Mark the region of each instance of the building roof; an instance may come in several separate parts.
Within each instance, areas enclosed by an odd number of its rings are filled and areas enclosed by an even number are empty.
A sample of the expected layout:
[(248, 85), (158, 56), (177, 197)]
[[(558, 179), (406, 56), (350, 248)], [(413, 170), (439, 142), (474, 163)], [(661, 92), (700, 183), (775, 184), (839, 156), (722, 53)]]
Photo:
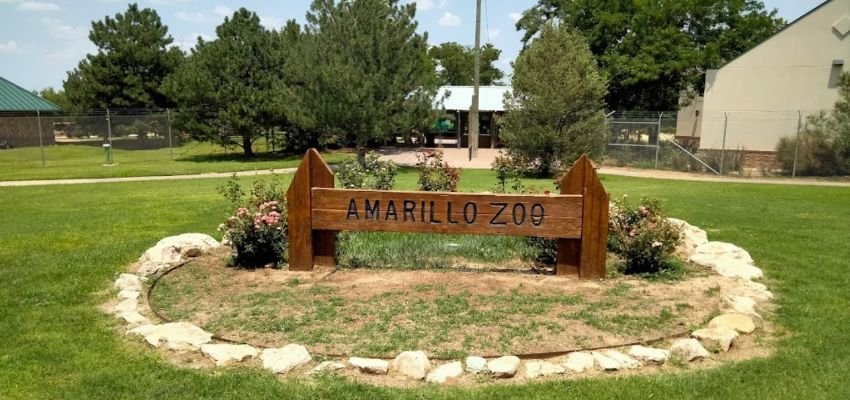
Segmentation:
[(0, 76), (0, 112), (25, 112), (29, 111), (33, 112), (37, 111), (50, 112), (54, 112), (61, 111), (60, 107), (53, 103), (44, 99), (9, 81)]
[[(442, 105), (442, 109), (454, 111), (469, 111), (472, 102), (473, 86), (444, 86), (438, 89), (437, 99), (441, 99), (447, 94)], [(479, 111), (505, 111), (503, 100), (505, 93), (511, 92), (511, 86), (480, 86), (479, 95)]]

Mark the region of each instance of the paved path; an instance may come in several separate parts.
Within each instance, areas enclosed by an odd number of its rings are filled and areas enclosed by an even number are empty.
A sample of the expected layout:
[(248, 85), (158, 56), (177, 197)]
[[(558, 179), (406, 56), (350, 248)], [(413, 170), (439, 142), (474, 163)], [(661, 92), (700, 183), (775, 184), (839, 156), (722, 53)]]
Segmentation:
[[(850, 181), (821, 180), (808, 178), (744, 178), (680, 172), (675, 171), (612, 167), (603, 166), (597, 171), (601, 174), (647, 178), (707, 182), (724, 182), (733, 183), (799, 185), (844, 187), (850, 187)], [(467, 149), (443, 148), (444, 160), (454, 167), (470, 169), (482, 168), (489, 169), (492, 162), (499, 153), (499, 149), (479, 149), (478, 157), (470, 161)], [(411, 149), (385, 148), (381, 150), (383, 155), (382, 159), (391, 160), (403, 165), (416, 165), (416, 151)]]
[[(703, 174), (696, 174), (672, 171), (611, 167), (601, 167), (598, 173), (603, 174), (644, 178), (708, 182), (717, 182), (751, 184), (767, 184), (850, 187), (850, 181), (843, 181), (821, 180), (806, 178), (789, 179), (785, 178), (741, 178)], [(78, 184), (128, 182), (174, 180), (217, 178), (226, 178), (232, 176), (234, 172), (184, 175), (99, 178), (42, 180), (10, 181), (0, 181), (0, 187)], [(498, 149), (480, 149), (478, 158), (469, 161), (467, 149), (444, 148), (444, 158), (450, 165), (467, 169), (489, 169), (493, 160), (498, 154)], [(381, 150), (383, 160), (392, 160), (401, 165), (416, 165), (416, 150), (411, 149), (386, 148)], [(286, 173), (293, 173), (297, 168), (283, 168), (271, 170), (260, 170), (236, 172), (236, 176), (253, 176)]]
[(150, 181), (175, 180), (218, 178), (227, 178), (234, 175), (241, 176), (250, 176), (289, 173), (295, 172), (296, 168), (280, 168), (282, 169), (264, 170), (258, 170), (235, 172), (211, 173), (184, 175), (156, 176), (125, 177), (105, 178), (63, 179), (45, 180), (0, 181), (0, 187), (36, 186), (45, 185), (56, 185), (79, 184), (129, 182)]

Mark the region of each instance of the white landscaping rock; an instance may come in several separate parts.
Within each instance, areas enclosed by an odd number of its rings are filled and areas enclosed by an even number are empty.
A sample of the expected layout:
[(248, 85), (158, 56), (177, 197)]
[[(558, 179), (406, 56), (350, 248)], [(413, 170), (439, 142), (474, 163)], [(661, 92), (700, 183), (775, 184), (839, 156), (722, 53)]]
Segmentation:
[(565, 373), (565, 368), (559, 365), (547, 361), (535, 360), (525, 362), (525, 368), (526, 378), (530, 379), (534, 379), (540, 376), (545, 377)]
[(752, 298), (759, 301), (770, 301), (775, 297), (764, 284), (747, 280), (743, 280), (736, 286), (728, 291), (730, 294)]
[(151, 323), (148, 319), (136, 311), (130, 311), (126, 312), (123, 312), (118, 315), (125, 320), (129, 325), (134, 326), (145, 325)]
[(698, 340), (694, 339), (679, 339), (672, 343), (670, 351), (672, 355), (689, 362), (697, 359), (710, 357), (710, 353), (702, 346)]
[(712, 255), (718, 257), (726, 257), (742, 261), (748, 264), (753, 264), (754, 262), (749, 253), (745, 250), (733, 244), (722, 242), (709, 242), (699, 246), (694, 249), (694, 255)]
[(217, 366), (224, 366), (236, 362), (240, 362), (248, 358), (256, 357), (259, 353), (257, 349), (249, 345), (241, 344), (242, 345), (226, 344), (205, 344), (200, 347), (202, 353), (213, 360)]
[(137, 334), (143, 336), (148, 343), (155, 347), (162, 346), (169, 350), (182, 351), (189, 351), (198, 350), (200, 346), (211, 341), (212, 334), (194, 325), (184, 322), (176, 322), (158, 325), (143, 325), (127, 332), (131, 334)]
[(149, 249), (143, 254), (139, 260), (140, 265), (138, 273), (144, 276), (155, 274), (182, 261), (183, 257), (196, 256), (212, 248), (220, 246), (220, 243), (208, 235), (197, 233), (187, 233), (179, 235), (168, 237), (161, 240), (153, 247)]
[(581, 373), (588, 369), (592, 368), (594, 364), (594, 358), (592, 354), (584, 352), (576, 352), (568, 354), (566, 359), (561, 364), (565, 369), (575, 373)]
[(591, 352), (592, 355), (597, 366), (601, 369), (605, 371), (618, 371), (621, 367), (620, 363), (606, 355), (602, 353), (598, 352)]
[(121, 290), (118, 294), (117, 297), (123, 299), (128, 299), (137, 300), (140, 296), (140, 292), (135, 290), (123, 289), (125, 290)]
[(466, 358), (465, 363), (466, 367), (466, 371), (473, 374), (477, 374), (486, 371), (487, 361), (483, 357), (475, 356), (470, 356)]
[(640, 362), (618, 351), (612, 350), (608, 350), (604, 352), (606, 356), (614, 360), (619, 363), (622, 368), (631, 369), (640, 367)]
[(460, 378), (463, 374), (463, 367), (460, 361), (455, 361), (438, 367), (429, 373), (425, 379), (427, 382), (437, 384), (443, 384), (452, 380)]
[(498, 378), (509, 378), (515, 375), (520, 364), (520, 359), (515, 356), (503, 356), (487, 362), (487, 369), (490, 374)]
[(683, 220), (674, 218), (667, 218), (667, 221), (677, 227), (681, 230), (681, 238), (682, 240), (681, 247), (686, 255), (692, 254), (695, 248), (708, 243), (707, 233), (703, 230), (690, 224)]
[(140, 277), (136, 275), (132, 274), (122, 273), (116, 281), (115, 280), (114, 286), (120, 290), (141, 291), (142, 286), (142, 282)]
[(744, 314), (756, 318), (761, 319), (760, 314), (755, 309), (756, 302), (751, 298), (743, 296), (729, 295), (725, 295), (722, 299), (721, 311), (726, 312)]
[(430, 362), (426, 354), (421, 351), (406, 351), (401, 353), (395, 358), (391, 364), (391, 369), (400, 374), (416, 380), (424, 379), (431, 366)]
[(387, 374), (389, 367), (389, 362), (384, 360), (355, 357), (349, 357), (348, 363), (357, 369), (361, 372), (370, 374), (381, 375)]
[(122, 315), (126, 313), (130, 313), (137, 312), (138, 308), (138, 301), (135, 299), (126, 299), (117, 304), (113, 309), (114, 313), (118, 315)]
[(749, 315), (734, 313), (729, 313), (714, 318), (708, 323), (708, 328), (721, 328), (730, 329), (740, 333), (747, 334), (752, 333), (756, 328), (754, 321)]
[(713, 349), (719, 349), (720, 351), (727, 352), (739, 335), (736, 331), (726, 328), (709, 328), (707, 329), (700, 329), (693, 332), (691, 336), (697, 339), (706, 346)]
[(740, 278), (746, 280), (763, 279), (763, 271), (750, 263), (743, 260), (724, 255), (719, 256), (712, 254), (693, 254), (689, 260), (698, 265), (709, 268), (721, 276), (732, 278)]
[(336, 371), (341, 370), (346, 368), (345, 364), (339, 362), (329, 361), (323, 361), (310, 371), (308, 375), (317, 375), (323, 373)]
[(629, 355), (635, 359), (651, 363), (662, 364), (669, 358), (670, 351), (667, 350), (636, 345), (629, 348)]
[(281, 348), (273, 348), (263, 350), (260, 356), (264, 368), (269, 370), (277, 374), (282, 374), (311, 361), (312, 357), (305, 347), (297, 344), (289, 344)]

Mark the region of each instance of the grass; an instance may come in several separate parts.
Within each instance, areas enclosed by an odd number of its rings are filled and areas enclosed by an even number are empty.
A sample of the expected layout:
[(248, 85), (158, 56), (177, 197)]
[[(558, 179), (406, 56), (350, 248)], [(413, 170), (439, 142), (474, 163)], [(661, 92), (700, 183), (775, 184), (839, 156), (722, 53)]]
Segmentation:
[[(664, 308), (655, 307), (659, 315), (647, 315), (652, 308), (650, 296), (624, 296), (631, 286), (621, 284), (613, 288), (607, 296), (618, 297), (617, 301), (599, 300), (594, 292), (589, 295), (565, 292), (562, 288), (540, 286), (533, 279), (530, 286), (521, 283), (508, 287), (500, 287), (494, 282), (480, 286), (474, 285), (479, 276), (468, 274), (416, 276), (436, 283), (418, 284), (403, 278), (375, 288), (367, 284), (354, 283), (339, 273), (317, 281), (289, 278), (283, 287), (271, 276), (264, 285), (253, 280), (252, 273), (223, 267), (217, 256), (205, 256), (161, 279), (152, 295), (152, 305), (171, 320), (187, 320), (229, 338), (237, 338), (252, 343), (278, 347), (293, 342), (309, 346), (315, 353), (340, 354), (389, 358), (407, 349), (425, 349), (431, 354), (519, 354), (581, 347), (571, 336), (579, 332), (596, 337), (602, 335), (625, 343), (646, 332), (653, 337), (676, 331), (674, 324), (679, 316)], [(244, 292), (243, 279), (248, 279), (252, 290)], [(624, 299), (643, 305), (634, 309)]]
[[(150, 150), (114, 150), (113, 158), (114, 164), (110, 166), (105, 165), (105, 153), (101, 147), (81, 145), (55, 145), (44, 147), (46, 164), (42, 166), (40, 149), (36, 147), (20, 148), (0, 151), (0, 181), (52, 179), (97, 178), (175, 175), (220, 172), (230, 172), (279, 168), (297, 167), (303, 155), (283, 155), (264, 151), (264, 146), (258, 146), (256, 158), (245, 158), (240, 152), (236, 153), (231, 149), (227, 154), (222, 147), (204, 143), (190, 142), (173, 149), (174, 161), (169, 148)], [(330, 152), (322, 155), (328, 163), (336, 163), (349, 156), (345, 153), (337, 152)]]
[[(779, 306), (774, 320), (788, 332), (773, 356), (706, 370), (695, 370), (680, 374), (489, 386), (472, 389), (448, 388), (390, 389), (365, 385), (331, 377), (312, 383), (291, 379), (281, 380), (260, 370), (229, 369), (212, 372), (172, 367), (154, 352), (115, 333), (116, 321), (100, 312), (97, 307), (109, 296), (107, 289), (118, 272), (162, 236), (193, 231), (212, 233), (227, 211), (227, 205), (213, 190), (223, 180), (173, 181), (97, 185), (3, 188), (0, 192), (0, 368), (0, 398), (18, 399), (69, 398), (77, 399), (128, 398), (208, 399), (213, 398), (287, 398), (291, 399), (416, 398), (442, 399), (453, 398), (554, 398), (797, 399), (850, 399), (850, 386), (846, 384), (846, 371), (850, 370), (850, 348), (846, 344), (850, 315), (850, 247), (847, 243), (850, 214), (850, 189), (836, 188), (683, 182), (604, 176), (603, 182), (614, 195), (653, 196), (664, 200), (670, 213), (707, 229), (712, 239), (731, 242), (748, 249), (767, 275)], [(483, 172), (465, 171), (460, 185), (467, 190), (488, 190), (494, 180)], [(415, 181), (415, 177), (402, 176), (400, 182)]]

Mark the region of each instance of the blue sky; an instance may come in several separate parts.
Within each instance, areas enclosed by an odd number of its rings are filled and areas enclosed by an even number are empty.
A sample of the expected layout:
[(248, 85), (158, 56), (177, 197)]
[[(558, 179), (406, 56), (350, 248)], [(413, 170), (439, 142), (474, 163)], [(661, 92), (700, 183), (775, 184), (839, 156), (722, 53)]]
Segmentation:
[[(0, 0), (0, 75), (28, 89), (41, 89), (48, 86), (61, 87), (67, 71), (73, 69), (86, 53), (95, 50), (87, 38), (91, 22), (125, 10), (128, 2), (111, 0)], [(197, 36), (212, 38), (215, 26), (236, 9), (243, 6), (257, 13), (268, 28), (279, 28), (286, 20), (294, 18), (303, 23), (310, 0), (259, 1), (139, 0), (140, 6), (155, 8), (167, 26), (177, 45), (187, 50), (193, 45)], [(435, 45), (449, 40), (471, 45), (474, 40), (475, 5), (474, 0), (404, 0), (418, 2), (419, 30), (429, 32), (429, 41)], [(507, 72), (520, 47), (521, 34), (514, 29), (514, 22), (522, 11), (535, 4), (536, 0), (484, 0), (485, 11), (482, 15), (482, 41), (490, 42), (504, 51), (498, 66)], [(784, 19), (793, 20), (819, 4), (823, 0), (765, 0), (767, 8), (777, 8)]]

